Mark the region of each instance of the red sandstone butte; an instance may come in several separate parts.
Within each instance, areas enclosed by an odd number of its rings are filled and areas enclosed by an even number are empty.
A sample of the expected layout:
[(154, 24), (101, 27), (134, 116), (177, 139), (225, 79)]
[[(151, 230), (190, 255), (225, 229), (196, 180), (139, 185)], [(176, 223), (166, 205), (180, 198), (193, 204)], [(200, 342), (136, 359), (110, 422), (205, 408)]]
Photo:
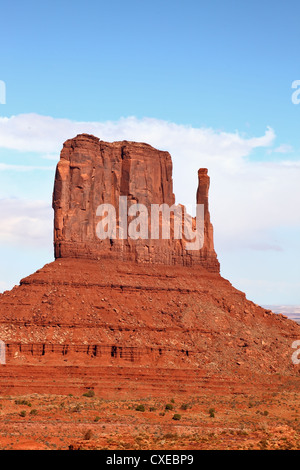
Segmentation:
[(219, 265), (213, 243), (213, 230), (210, 220), (208, 204), (209, 179), (206, 168), (199, 170), (199, 185), (197, 193), (197, 203), (205, 205), (204, 218), (205, 233), (203, 249), (199, 250), (187, 250), (186, 239), (175, 239), (173, 235), (170, 240), (161, 239), (134, 240), (129, 237), (124, 240), (101, 240), (96, 236), (97, 217), (96, 213), (98, 205), (108, 203), (116, 207), (118, 216), (119, 196), (126, 196), (129, 204), (138, 203), (146, 206), (150, 214), (151, 204), (166, 204), (171, 207), (175, 204), (175, 197), (173, 193), (172, 162), (170, 153), (156, 149), (147, 144), (126, 141), (110, 143), (104, 142), (93, 136), (83, 134), (65, 142), (57, 168), (55, 179), (53, 198), (54, 218), (54, 242), (56, 258), (79, 258), (94, 259), (105, 258), (160, 264), (201, 265), (214, 272), (219, 272)]
[(258, 386), (277, 387), (289, 382), (299, 386), (299, 366), (292, 361), (293, 342), (300, 339), (300, 327), (297, 323), (256, 305), (221, 276), (213, 242), (213, 234), (208, 205), (209, 178), (206, 169), (200, 169), (196, 201), (204, 206), (204, 244), (199, 253), (186, 250), (185, 240), (100, 240), (95, 236), (96, 210), (100, 203), (118, 204), (118, 196), (127, 196), (129, 200), (146, 204), (175, 204), (172, 183), (172, 163), (170, 155), (145, 144), (130, 142), (106, 143), (95, 137), (83, 134), (64, 143), (56, 173), (53, 196), (55, 260), (20, 281), (20, 285), (0, 295), (0, 339), (5, 342), (6, 364), (0, 366), (0, 394), (34, 393), (80, 394), (87, 389), (94, 389), (98, 396), (113, 397), (169, 396), (173, 394), (200, 394), (211, 390), (215, 393), (245, 391)]

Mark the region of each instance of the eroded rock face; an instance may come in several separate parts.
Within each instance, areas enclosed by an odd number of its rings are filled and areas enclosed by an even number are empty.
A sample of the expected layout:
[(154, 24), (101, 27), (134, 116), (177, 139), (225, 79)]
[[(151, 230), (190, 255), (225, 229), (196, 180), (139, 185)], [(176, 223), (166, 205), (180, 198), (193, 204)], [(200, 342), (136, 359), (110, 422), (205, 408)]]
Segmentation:
[[(174, 234), (175, 228), (174, 221), (179, 213), (170, 211), (170, 237), (162, 240), (161, 223), (160, 219), (160, 235), (158, 239), (154, 238), (151, 231), (154, 224), (151, 214), (151, 205), (166, 205), (183, 211), (183, 206), (175, 204), (175, 197), (173, 193), (172, 162), (170, 153), (156, 149), (147, 144), (126, 141), (109, 143), (102, 141), (92, 135), (82, 134), (65, 142), (57, 168), (53, 193), (55, 258), (77, 258), (96, 259), (105, 258), (161, 264), (200, 265), (213, 272), (219, 272), (219, 265), (213, 243), (213, 230), (210, 220), (208, 205), (209, 178), (206, 169), (199, 170), (199, 185), (197, 193), (197, 204), (204, 204), (204, 243), (201, 250), (190, 249), (190, 245), (183, 228), (181, 238)], [(146, 237), (134, 239), (128, 235), (128, 224), (135, 219), (132, 215), (123, 226), (120, 221), (120, 197), (126, 200), (127, 210), (134, 204), (144, 205), (148, 210), (148, 232)], [(96, 209), (103, 204), (111, 204), (116, 210), (116, 237), (99, 238), (96, 231), (101, 218)], [(194, 219), (191, 224), (196, 228)], [(119, 231), (125, 228), (126, 233)], [(123, 237), (118, 236), (121, 232)], [(136, 217), (141, 214), (137, 212)]]
[(87, 387), (93, 389), (99, 397), (170, 397), (170, 391), (189, 397), (206, 394), (208, 389), (215, 393), (249, 391), (259, 383), (268, 388), (289, 382), (299, 389), (299, 366), (291, 361), (292, 343), (300, 337), (300, 326), (294, 322), (256, 305), (221, 276), (213, 244), (213, 231), (208, 208), (209, 179), (206, 169), (199, 169), (196, 202), (204, 207), (204, 242), (200, 252), (186, 250), (186, 240), (173, 237), (169, 239), (112, 239), (99, 240), (96, 235), (97, 207), (104, 203), (114, 205), (119, 212), (118, 202), (120, 197), (125, 197), (129, 204), (166, 204), (170, 206), (175, 203), (172, 186), (172, 164), (170, 155), (143, 144), (125, 142), (105, 143), (92, 136), (81, 135), (65, 143), (57, 169), (53, 198), (55, 215), (54, 234), (56, 260), (20, 281), (20, 285), (0, 295), (0, 337), (5, 345), (6, 365), (0, 369), (1, 394), (11, 395), (11, 390), (22, 395), (30, 393), (83, 394)]
[(0, 368), (0, 394), (19, 393), (23, 395), (30, 393), (83, 394), (87, 386), (92, 387), (99, 397), (160, 397), (178, 394), (199, 396), (209, 390), (228, 393), (238, 389), (241, 394), (262, 382), (266, 388), (277, 383), (281, 388), (288, 379), (299, 390), (299, 366), (291, 361), (293, 341), (300, 338), (300, 325), (284, 317), (256, 305), (217, 273), (210, 273), (200, 266), (183, 267), (120, 261), (60, 258), (20, 281), (20, 285), (0, 296), (0, 337), (6, 347), (6, 365)]

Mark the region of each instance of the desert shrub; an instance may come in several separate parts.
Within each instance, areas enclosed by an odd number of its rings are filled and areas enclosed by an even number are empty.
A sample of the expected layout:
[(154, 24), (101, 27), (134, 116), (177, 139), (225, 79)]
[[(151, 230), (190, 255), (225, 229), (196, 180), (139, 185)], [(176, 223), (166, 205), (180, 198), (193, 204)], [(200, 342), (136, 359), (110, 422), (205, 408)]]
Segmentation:
[(26, 415), (26, 411), (24, 410), (23, 410), (20, 412), (20, 416), (23, 417), (27, 416)]
[(145, 406), (141, 404), (142, 405), (137, 405), (135, 409), (137, 411), (139, 411), (144, 412), (145, 410)]
[(89, 390), (83, 394), (83, 396), (88, 397), (93, 397), (95, 396), (95, 392), (93, 390)]
[(188, 403), (183, 403), (180, 408), (182, 409), (180, 410), (186, 410), (191, 407), (189, 406), (191, 405), (186, 404)]
[(31, 403), (26, 400), (22, 399), (17, 399), (16, 401), (15, 399), (15, 404), (21, 405), (25, 405), (31, 407), (32, 405)]
[(38, 410), (34, 409), (33, 408), (30, 412), (30, 415), (37, 415), (38, 414)]
[(169, 404), (166, 404), (165, 409), (168, 410), (173, 410), (173, 405), (171, 403), (167, 403)]
[(212, 418), (215, 417), (215, 409), (214, 408), (210, 408), (209, 411), (210, 418), (211, 416)]
[(181, 415), (179, 414), (174, 414), (173, 418), (171, 419), (176, 420), (180, 420), (181, 419)]

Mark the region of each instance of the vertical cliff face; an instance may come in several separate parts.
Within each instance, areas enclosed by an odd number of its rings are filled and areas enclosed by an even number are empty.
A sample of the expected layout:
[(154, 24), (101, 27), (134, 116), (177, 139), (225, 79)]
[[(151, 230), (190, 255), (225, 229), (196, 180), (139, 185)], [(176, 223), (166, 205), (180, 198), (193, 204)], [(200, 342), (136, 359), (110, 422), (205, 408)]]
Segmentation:
[[(197, 204), (204, 204), (204, 243), (202, 248), (191, 250), (183, 231), (183, 236), (176, 235), (175, 222), (183, 206), (175, 206), (175, 198), (173, 193), (172, 162), (170, 153), (156, 149), (147, 144), (127, 141), (108, 143), (90, 135), (82, 134), (65, 142), (57, 168), (53, 193), (55, 258), (85, 258), (94, 259), (107, 258), (164, 264), (201, 265), (211, 271), (218, 272), (219, 266), (213, 244), (213, 232), (209, 214), (208, 201), (209, 178), (206, 170), (199, 170), (199, 185), (197, 193)], [(163, 218), (153, 219), (152, 205), (163, 205), (170, 208), (170, 237), (162, 235)], [(115, 226), (107, 237), (100, 237), (97, 228), (101, 222), (104, 230), (104, 220), (107, 215), (102, 204), (110, 205), (115, 208)], [(155, 225), (159, 221), (159, 236), (153, 236)], [(135, 227), (135, 237), (130, 236), (130, 225)], [(128, 217), (124, 223), (124, 209)], [(142, 205), (147, 214), (140, 211)], [(141, 229), (146, 223), (146, 232)]]

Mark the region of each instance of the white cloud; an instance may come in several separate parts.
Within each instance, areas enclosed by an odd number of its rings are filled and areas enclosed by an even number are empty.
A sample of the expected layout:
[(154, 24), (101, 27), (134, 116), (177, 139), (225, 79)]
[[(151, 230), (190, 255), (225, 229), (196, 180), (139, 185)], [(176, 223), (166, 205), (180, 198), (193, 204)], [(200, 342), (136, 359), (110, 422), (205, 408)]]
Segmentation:
[(16, 171), (20, 172), (37, 171), (52, 171), (56, 168), (52, 166), (43, 166), (23, 165), (16, 165), (10, 164), (0, 163), (0, 171)]
[(27, 245), (37, 246), (51, 246), (52, 240), (53, 211), (49, 203), (42, 201), (35, 201), (16, 199), (0, 199), (0, 211), (1, 215), (0, 226), (0, 244), (6, 243), (14, 245), (18, 245), (23, 247)]
[(282, 144), (280, 145), (274, 149), (274, 152), (279, 153), (285, 154), (288, 153), (292, 153), (294, 150), (292, 146), (288, 144)]
[(64, 141), (80, 133), (91, 133), (104, 140), (128, 140), (145, 141), (154, 145), (162, 146), (167, 149), (174, 143), (191, 147), (198, 146), (198, 151), (205, 150), (206, 145), (210, 150), (211, 155), (218, 156), (219, 152), (226, 153), (230, 151), (235, 156), (247, 155), (254, 147), (263, 147), (271, 145), (275, 137), (274, 131), (268, 127), (264, 136), (245, 139), (237, 133), (218, 132), (207, 128), (195, 128), (150, 118), (138, 119), (134, 117), (122, 118), (117, 121), (97, 122), (77, 122), (65, 119), (58, 119), (47, 116), (33, 114), (22, 114), (10, 117), (0, 117), (0, 147), (24, 151), (39, 152), (45, 152), (53, 158), (60, 150)]
[(56, 153), (50, 154), (48, 154), (42, 155), (40, 158), (48, 160), (52, 160), (57, 162), (59, 159), (59, 152)]
[[(90, 133), (106, 141), (127, 140), (146, 142), (157, 148), (169, 151), (173, 160), (173, 176), (176, 201), (188, 205), (194, 203), (197, 186), (197, 170), (201, 167), (208, 168), (211, 177), (210, 206), (213, 222), (219, 245), (246, 246), (255, 249), (278, 250), (282, 248), (272, 234), (274, 228), (282, 226), (292, 226), (300, 225), (300, 213), (297, 208), (297, 203), (300, 199), (300, 159), (292, 162), (286, 161), (262, 162), (247, 158), (258, 148), (266, 148), (266, 152), (273, 146), (276, 139), (275, 131), (268, 127), (262, 136), (247, 137), (238, 133), (220, 132), (210, 128), (196, 128), (150, 118), (138, 119), (134, 117), (122, 118), (114, 122), (77, 122), (32, 114), (24, 114), (6, 118), (0, 118), (0, 147), (30, 152), (41, 152), (44, 158), (57, 160), (64, 141), (81, 133)], [(283, 153), (288, 147), (278, 146), (276, 153)], [(15, 221), (15, 230), (19, 226)], [(28, 237), (31, 231), (27, 229)]]

